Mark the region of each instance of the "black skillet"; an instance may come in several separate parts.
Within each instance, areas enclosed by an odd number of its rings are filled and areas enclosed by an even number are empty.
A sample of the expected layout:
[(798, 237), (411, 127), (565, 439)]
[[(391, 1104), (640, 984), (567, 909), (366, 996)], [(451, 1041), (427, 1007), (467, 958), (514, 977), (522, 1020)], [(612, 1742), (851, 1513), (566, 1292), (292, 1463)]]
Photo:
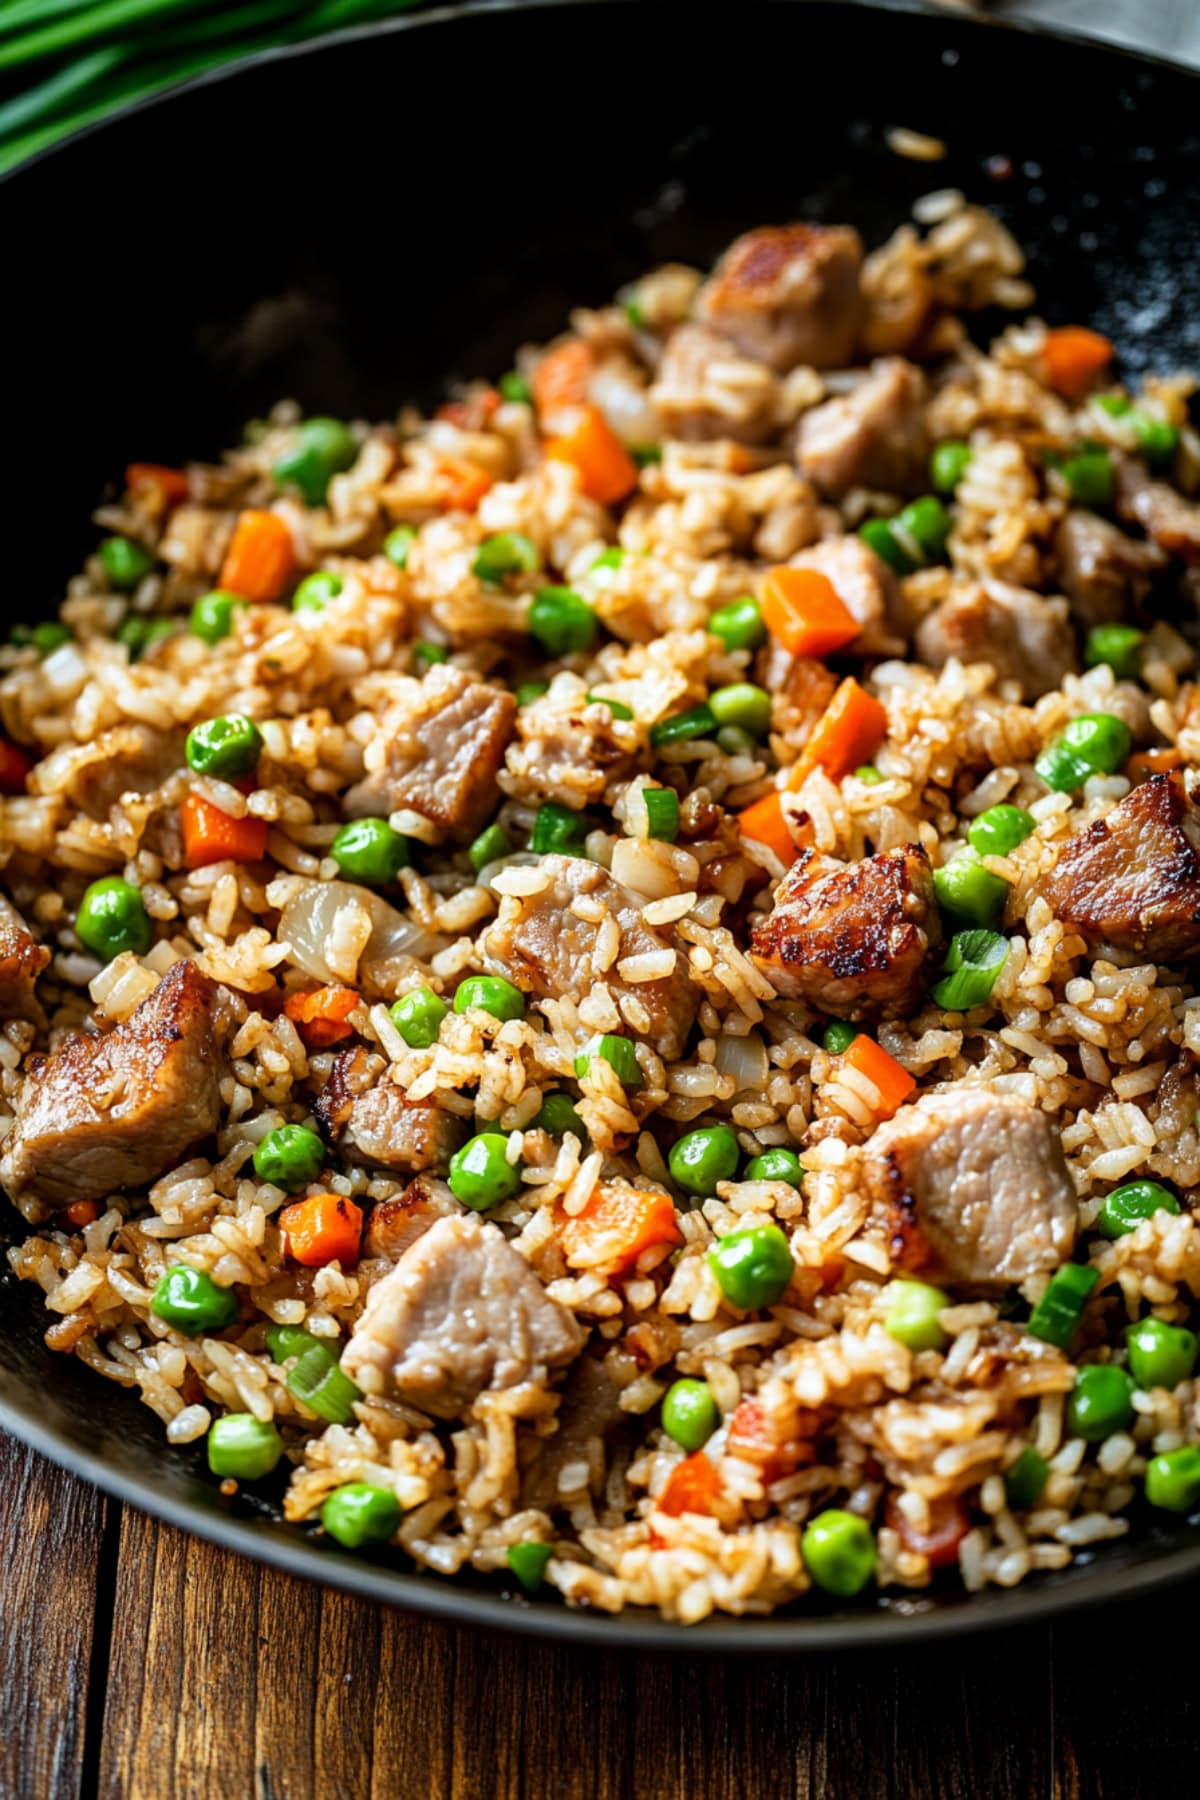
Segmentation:
[[(926, 190), (953, 184), (998, 210), (1028, 249), (1044, 315), (1053, 321), (1089, 321), (1114, 337), (1126, 367), (1200, 365), (1200, 77), (1127, 53), (951, 14), (787, 0), (675, 5), (646, 0), (565, 0), (417, 15), (212, 75), (79, 137), (0, 181), (0, 342), (6, 347), (3, 607), (13, 620), (49, 606), (96, 537), (88, 513), (126, 462), (213, 454), (277, 397), (293, 394), (311, 411), (384, 417), (408, 396), (436, 402), (450, 376), (505, 370), (515, 343), (555, 333), (572, 304), (605, 302), (621, 282), (668, 258), (704, 264), (742, 227), (797, 218), (852, 221), (877, 242)], [(615, 1644), (747, 1651), (837, 1647), (1009, 1623), (1149, 1588), (1200, 1570), (1200, 1522), (1140, 1521), (1132, 1538), (1018, 1590), (967, 1597), (953, 1587), (831, 1611), (812, 1601), (771, 1619), (717, 1619), (685, 1632), (643, 1612), (612, 1619), (513, 1598), (500, 1579), (444, 1581), (383, 1560), (358, 1560), (282, 1524), (265, 1503), (221, 1500), (195, 1451), (172, 1450), (136, 1398), (44, 1348), (40, 1293), (0, 1276), (0, 1424), (86, 1479), (180, 1526), (289, 1570), (453, 1619)], [(938, 135), (949, 154), (935, 165), (899, 159), (884, 140), (893, 125)], [(0, 1201), (0, 1248), (21, 1224)]]

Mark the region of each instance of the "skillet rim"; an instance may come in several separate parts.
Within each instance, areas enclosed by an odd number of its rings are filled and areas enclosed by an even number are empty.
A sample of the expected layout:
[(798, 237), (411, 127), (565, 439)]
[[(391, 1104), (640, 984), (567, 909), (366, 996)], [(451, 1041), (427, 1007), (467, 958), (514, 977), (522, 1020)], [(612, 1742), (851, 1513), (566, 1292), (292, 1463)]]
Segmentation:
[[(103, 1454), (81, 1449), (71, 1434), (38, 1416), (39, 1397), (14, 1372), (0, 1368), (0, 1428), (64, 1469), (143, 1513), (270, 1567), (444, 1621), (601, 1648), (720, 1654), (879, 1648), (1037, 1622), (1074, 1611), (1144, 1595), (1200, 1573), (1200, 1534), (1157, 1555), (1145, 1537), (1139, 1558), (1121, 1569), (1109, 1569), (1103, 1555), (1031, 1585), (947, 1599), (885, 1598), (868, 1610), (735, 1618), (718, 1614), (690, 1628), (663, 1620), (646, 1609), (631, 1608), (616, 1616), (569, 1609), (555, 1598), (534, 1602), (503, 1592), (488, 1592), (324, 1548), (313, 1538), (237, 1514), (191, 1499), (161, 1493)], [(94, 136), (190, 92), (341, 46), (496, 14), (634, 5), (638, 0), (470, 0), (464, 5), (441, 5), (243, 56), (135, 101), (57, 141), (0, 174), (0, 192), (55, 159), (77, 153)], [(1035, 43), (1053, 41), (1125, 69), (1144, 69), (1193, 82), (1200, 96), (1200, 70), (1172, 58), (1035, 21), (951, 14), (922, 0), (862, 0), (862, 11), (938, 19), (956, 34), (1004, 33)], [(828, 0), (767, 0), (772, 5), (821, 6)]]

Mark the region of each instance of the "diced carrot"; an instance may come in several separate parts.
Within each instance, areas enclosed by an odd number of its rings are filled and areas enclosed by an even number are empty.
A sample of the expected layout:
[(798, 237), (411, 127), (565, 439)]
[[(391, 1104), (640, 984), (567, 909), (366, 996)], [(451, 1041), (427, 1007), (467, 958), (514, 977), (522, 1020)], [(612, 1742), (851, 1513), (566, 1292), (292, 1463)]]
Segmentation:
[(187, 794), (180, 807), (180, 822), (184, 842), (185, 866), (193, 870), (219, 861), (256, 862), (265, 854), (268, 832), (267, 821), (249, 816), (232, 818), (195, 792)]
[(1181, 767), (1185, 761), (1183, 754), (1177, 747), (1168, 746), (1137, 753), (1129, 758), (1126, 769), (1131, 780), (1137, 784), (1155, 773), (1165, 772)]
[(879, 1099), (875, 1109), (880, 1120), (890, 1118), (915, 1090), (917, 1085), (914, 1077), (874, 1040), (865, 1034), (859, 1033), (843, 1054), (842, 1060), (870, 1081), (878, 1091)]
[(581, 405), (587, 402), (590, 383), (595, 369), (595, 356), (590, 346), (579, 338), (570, 338), (548, 351), (541, 357), (533, 377), (532, 388), (535, 406), (540, 415), (552, 414), (563, 408)]
[(727, 466), (731, 473), (746, 474), (758, 467), (760, 459), (748, 448), (739, 444), (731, 443), (728, 448), (726, 459)]
[(353, 1035), (353, 1027), (346, 1022), (359, 1002), (357, 990), (337, 984), (333, 984), (316, 989), (290, 994), (282, 1007), (286, 1016), (295, 1022), (302, 1040), (311, 1048), (326, 1047)]
[(7, 739), (0, 737), (0, 793), (11, 795), (21, 794), (27, 791), (28, 777), (34, 766), (34, 761), (24, 751)]
[(686, 1513), (711, 1515), (714, 1503), (720, 1491), (720, 1478), (712, 1462), (701, 1450), (687, 1457), (673, 1469), (655, 1502), (657, 1511), (672, 1517), (678, 1517)]
[(599, 409), (592, 406), (581, 406), (568, 416), (562, 433), (547, 440), (543, 449), (547, 458), (572, 464), (578, 471), (584, 492), (599, 504), (612, 505), (624, 498), (637, 486), (637, 467)]
[(769, 570), (764, 582), (761, 606), (763, 618), (772, 636), (790, 653), (821, 658), (845, 646), (860, 634), (860, 625), (841, 600), (831, 581), (818, 570), (780, 566)]
[(834, 781), (839, 781), (859, 765), (870, 762), (886, 734), (887, 714), (881, 703), (863, 690), (854, 677), (848, 677), (839, 686), (788, 778), (788, 789), (797, 790), (814, 767), (821, 766)]
[(743, 809), (737, 816), (742, 835), (765, 845), (774, 852), (785, 867), (789, 867), (799, 853), (785, 821), (779, 792), (773, 791)]
[(672, 1200), (664, 1193), (600, 1183), (580, 1213), (565, 1217), (562, 1230), (562, 1244), (569, 1267), (607, 1267), (620, 1275), (632, 1267), (643, 1252), (656, 1245), (679, 1246), (683, 1241)]
[(164, 508), (180, 504), (188, 499), (190, 490), (188, 478), (185, 472), (171, 467), (149, 463), (130, 463), (125, 472), (125, 485), (128, 492), (135, 495), (148, 489), (157, 491)]
[(753, 1396), (740, 1401), (730, 1418), (727, 1439), (728, 1453), (759, 1466), (764, 1484), (768, 1485), (795, 1472), (797, 1467), (815, 1461), (815, 1449), (811, 1440), (818, 1430), (818, 1414), (806, 1409), (797, 1414), (792, 1430), (782, 1439), (760, 1401)]
[(95, 1200), (77, 1201), (65, 1209), (62, 1217), (75, 1229), (80, 1229), (93, 1222), (99, 1215), (99, 1207)]
[(905, 1550), (925, 1557), (932, 1568), (951, 1566), (958, 1560), (958, 1548), (971, 1527), (967, 1508), (961, 1497), (952, 1495), (939, 1498), (929, 1503), (929, 1520), (927, 1530), (919, 1531), (900, 1507), (898, 1490), (889, 1493), (885, 1508), (886, 1523), (898, 1534)]
[(293, 1260), (311, 1268), (336, 1260), (344, 1265), (357, 1263), (363, 1224), (362, 1210), (356, 1203), (341, 1195), (327, 1192), (310, 1196), (284, 1209), (279, 1216), (279, 1224), (284, 1237), (286, 1250)]
[(239, 515), (219, 576), (219, 588), (254, 602), (269, 602), (279, 597), (293, 570), (294, 556), (291, 534), (284, 519), (272, 512), (259, 509), (246, 509)]
[(1076, 401), (1084, 395), (1093, 380), (1112, 360), (1115, 347), (1106, 337), (1086, 327), (1068, 326), (1048, 331), (1041, 351), (1041, 369), (1047, 384), (1063, 397)]
[(493, 484), (493, 478), (485, 469), (467, 459), (445, 455), (438, 458), (436, 474), (440, 503), (446, 511), (474, 511)]

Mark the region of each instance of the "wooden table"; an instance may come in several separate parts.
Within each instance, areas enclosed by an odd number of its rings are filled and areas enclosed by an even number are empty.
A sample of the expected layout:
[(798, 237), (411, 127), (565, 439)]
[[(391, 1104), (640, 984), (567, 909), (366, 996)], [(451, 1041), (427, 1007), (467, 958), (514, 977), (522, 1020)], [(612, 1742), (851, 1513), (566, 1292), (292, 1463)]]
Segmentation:
[(1200, 1786), (1200, 1691), (1196, 1650), (1200, 1584), (1183, 1585), (1161, 1600), (1083, 1614), (1060, 1624), (907, 1652), (737, 1661), (588, 1651), (454, 1629), (305, 1584), (201, 1543), (103, 1497), (7, 1439), (0, 1445), (0, 1800), (58, 1800), (78, 1794), (120, 1800), (618, 1800), (867, 1800), (891, 1794), (910, 1800), (1007, 1800), (1189, 1796)]

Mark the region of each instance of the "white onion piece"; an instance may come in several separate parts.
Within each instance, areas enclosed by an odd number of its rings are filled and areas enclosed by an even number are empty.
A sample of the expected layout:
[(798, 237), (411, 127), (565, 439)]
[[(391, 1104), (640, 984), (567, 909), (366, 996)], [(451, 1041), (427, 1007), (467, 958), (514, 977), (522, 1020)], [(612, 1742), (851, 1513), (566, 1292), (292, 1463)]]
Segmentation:
[(372, 928), (359, 960), (358, 981), (366, 992), (376, 995), (394, 992), (402, 958), (426, 960), (450, 943), (449, 937), (431, 932), (405, 917), (372, 890), (355, 884), (335, 881), (310, 883), (286, 903), (281, 914), (278, 936), (290, 945), (294, 962), (310, 975), (325, 983), (345, 979), (344, 972), (333, 972), (327, 959), (329, 941), (340, 909), (351, 905), (368, 914)]
[(659, 442), (663, 434), (662, 421), (650, 401), (647, 389), (638, 383), (632, 370), (616, 362), (599, 366), (589, 384), (588, 397), (603, 413), (612, 430), (627, 445), (644, 445)]
[(723, 1034), (717, 1040), (714, 1062), (721, 1073), (732, 1076), (738, 1082), (737, 1093), (753, 1090), (762, 1093), (765, 1089), (769, 1074), (769, 1062), (765, 1044), (757, 1033), (752, 1032), (743, 1037)]

